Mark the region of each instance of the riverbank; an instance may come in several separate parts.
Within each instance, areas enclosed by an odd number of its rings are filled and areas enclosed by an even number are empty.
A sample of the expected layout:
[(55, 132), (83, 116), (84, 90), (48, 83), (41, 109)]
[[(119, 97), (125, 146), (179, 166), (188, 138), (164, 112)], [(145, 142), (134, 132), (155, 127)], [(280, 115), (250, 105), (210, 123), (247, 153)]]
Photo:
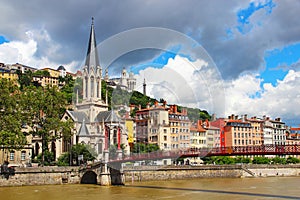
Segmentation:
[[(124, 167), (122, 173), (125, 180), (125, 184), (128, 183), (146, 181), (157, 181), (176, 180), (185, 179), (208, 178), (238, 178), (261, 177), (285, 177), (300, 176), (300, 165), (257, 165), (252, 164), (248, 165), (214, 165), (192, 166), (138, 166)], [(0, 186), (12, 186), (35, 185), (73, 184), (79, 184), (84, 173), (85, 172), (79, 171), (79, 167), (32, 167), (28, 168), (15, 168), (15, 174), (7, 179), (0, 177)], [(95, 177), (90, 178), (99, 178), (95, 172)]]
[(128, 167), (124, 168), (123, 173), (124, 171), (125, 182), (147, 181), (151, 181), (160, 180), (160, 181), (167, 180), (188, 179), (197, 178), (242, 178), (263, 177), (286, 176), (288, 177), (293, 176), (300, 176), (300, 165), (252, 165), (254, 164), (246, 165), (214, 165), (192, 166), (148, 166)]

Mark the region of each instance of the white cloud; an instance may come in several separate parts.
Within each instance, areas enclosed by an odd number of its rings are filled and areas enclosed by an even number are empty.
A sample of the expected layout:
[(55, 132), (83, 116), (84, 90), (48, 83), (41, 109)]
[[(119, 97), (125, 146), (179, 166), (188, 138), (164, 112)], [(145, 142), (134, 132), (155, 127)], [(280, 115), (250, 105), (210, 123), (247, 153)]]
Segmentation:
[(43, 68), (48, 67), (56, 69), (60, 65), (64, 65), (68, 71), (72, 71), (79, 64), (76, 62), (67, 63), (61, 64), (63, 63), (57, 63), (50, 60), (49, 61), (49, 57), (62, 56), (58, 52), (60, 46), (56, 42), (52, 40), (50, 36), (45, 29), (40, 30), (35, 30), (27, 31), (24, 35), (26, 36), (24, 40), (14, 41), (7, 42), (0, 45), (0, 54), (1, 62), (8, 64), (19, 63), (33, 67), (38, 68)]
[(187, 58), (177, 56), (173, 59), (169, 58), (167, 65), (160, 69), (149, 67), (144, 70), (141, 70), (137, 76), (137, 86), (139, 91), (142, 92), (142, 86), (144, 78), (146, 79), (147, 89), (147, 95), (158, 99), (163, 97), (170, 104), (176, 104), (204, 109), (206, 109), (211, 112), (223, 112), (224, 106), (224, 96), (222, 84), (222, 80), (219, 78), (219, 74), (216, 68), (209, 65), (206, 61), (199, 59), (194, 62), (189, 61)]
[(247, 114), (250, 116), (255, 116), (262, 117), (264, 114), (273, 118), (280, 117), (285, 120), (292, 121), (300, 117), (300, 102), (300, 71), (290, 70), (284, 79), (278, 82), (277, 86), (266, 83), (261, 86), (262, 81), (257, 74), (251, 73), (240, 75), (236, 80), (229, 80), (223, 83), (216, 74), (215, 68), (211, 67), (204, 61), (199, 59), (194, 63), (185, 58), (177, 56), (173, 59), (169, 59), (167, 65), (160, 69), (150, 67), (142, 71), (136, 76), (138, 89), (142, 93), (142, 87), (143, 79), (146, 78), (147, 88), (147, 94), (157, 99), (164, 98), (170, 104), (174, 103), (191, 107), (196, 107), (207, 110), (211, 113), (216, 113), (220, 117), (225, 117), (232, 114), (241, 115)]

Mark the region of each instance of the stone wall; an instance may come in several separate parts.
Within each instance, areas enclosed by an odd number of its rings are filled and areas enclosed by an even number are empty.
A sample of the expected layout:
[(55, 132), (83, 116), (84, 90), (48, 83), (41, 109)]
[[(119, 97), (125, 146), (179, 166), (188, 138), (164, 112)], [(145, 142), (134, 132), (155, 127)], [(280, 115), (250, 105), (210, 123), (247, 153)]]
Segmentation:
[(184, 166), (168, 167), (170, 166), (164, 167), (138, 167), (126, 168), (123, 170), (125, 178), (125, 182), (143, 181), (162, 180), (174, 180), (178, 179), (199, 178), (223, 178), (221, 177), (227, 178), (229, 177), (234, 178), (238, 178), (242, 176), (242, 172), (241, 167), (233, 165), (224, 166)]
[(29, 168), (15, 168), (15, 175), (11, 176), (10, 175), (8, 180), (0, 176), (0, 186), (13, 186), (32, 185), (36, 185), (57, 184), (61, 184), (65, 183), (74, 184), (80, 183), (80, 175), (78, 171), (78, 167), (33, 167)]
[(263, 177), (282, 176), (300, 176), (300, 165), (244, 165), (243, 168), (247, 170), (243, 170), (243, 174), (242, 177)]
[(300, 176), (300, 165), (219, 165), (214, 165), (203, 166), (148, 166), (128, 167), (124, 168), (123, 173), (124, 171), (125, 185), (127, 181), (128, 182), (142, 181), (165, 180), (187, 179), (190, 178), (229, 178), (252, 177), (258, 177), (281, 176)]
[[(219, 166), (215, 165), (207, 165), (203, 166), (132, 166), (123, 168), (125, 182), (147, 181), (156, 180), (170, 180), (196, 178), (228, 178), (251, 177), (285, 176), (300, 176), (300, 165), (223, 165)], [(32, 167), (28, 168), (15, 168), (15, 176), (10, 176), (8, 180), (0, 176), (0, 186), (11, 186), (34, 185), (59, 184), (79, 184), (82, 177), (85, 171), (79, 172), (79, 167)], [(96, 171), (98, 173), (100, 173), (100, 170)], [(98, 178), (100, 178), (98, 174)]]

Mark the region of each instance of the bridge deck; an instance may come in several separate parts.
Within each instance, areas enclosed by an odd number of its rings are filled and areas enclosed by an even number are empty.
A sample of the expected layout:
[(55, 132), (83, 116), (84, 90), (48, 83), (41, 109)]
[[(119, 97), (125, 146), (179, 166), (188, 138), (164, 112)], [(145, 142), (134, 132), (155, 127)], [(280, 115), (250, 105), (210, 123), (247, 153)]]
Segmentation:
[(211, 148), (191, 149), (171, 151), (160, 151), (143, 154), (133, 154), (126, 156), (121, 159), (111, 159), (109, 163), (118, 162), (129, 162), (145, 160), (156, 160), (169, 158), (190, 157), (198, 157), (221, 156), (225, 156), (248, 155), (300, 155), (300, 145), (261, 145), (259, 146), (236, 146), (216, 148)]

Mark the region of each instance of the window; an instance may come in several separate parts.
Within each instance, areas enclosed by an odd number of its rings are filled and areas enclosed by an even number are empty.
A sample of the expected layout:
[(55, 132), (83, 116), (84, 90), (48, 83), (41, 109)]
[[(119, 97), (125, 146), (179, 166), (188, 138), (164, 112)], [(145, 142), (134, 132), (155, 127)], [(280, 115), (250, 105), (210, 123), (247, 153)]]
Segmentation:
[(15, 153), (16, 152), (12, 151), (10, 153), (10, 159), (12, 162), (15, 158)]
[(21, 154), (21, 159), (23, 162), (26, 158), (26, 151), (22, 151)]

